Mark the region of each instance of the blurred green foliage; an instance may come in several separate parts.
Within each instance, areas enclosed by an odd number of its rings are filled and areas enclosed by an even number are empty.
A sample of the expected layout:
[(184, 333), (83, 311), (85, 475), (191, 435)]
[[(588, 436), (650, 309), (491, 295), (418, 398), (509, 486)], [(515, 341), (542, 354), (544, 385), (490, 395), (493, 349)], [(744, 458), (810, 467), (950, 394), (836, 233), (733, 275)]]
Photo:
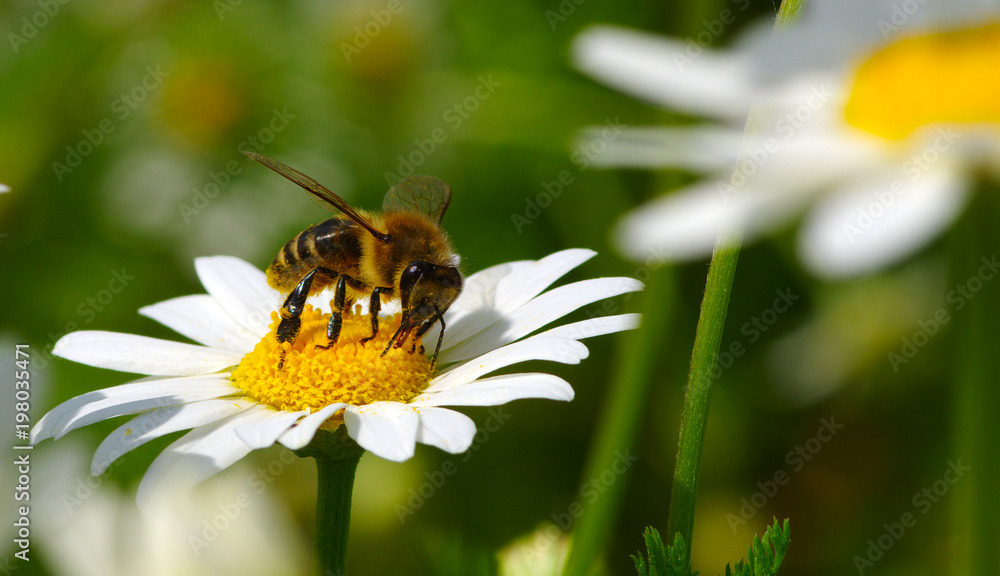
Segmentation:
[[(360, 207), (377, 208), (387, 187), (386, 174), (408, 169), (439, 176), (451, 184), (455, 198), (444, 222), (469, 272), (507, 260), (535, 259), (565, 247), (589, 247), (601, 253), (569, 278), (643, 273), (615, 254), (607, 232), (623, 212), (691, 177), (683, 174), (585, 169), (573, 161), (572, 137), (581, 128), (613, 121), (632, 126), (681, 121), (676, 116), (603, 88), (570, 69), (567, 47), (577, 31), (596, 23), (614, 23), (681, 37), (698, 32), (725, 7), (719, 1), (679, 2), (538, 0), (423, 2), (362, 2), (218, 2), (69, 0), (28, 38), (41, 3), (19, 0), (0, 4), (0, 119), (0, 180), (14, 190), (0, 197), (0, 294), (3, 340), (29, 342), (38, 353), (34, 366), (48, 386), (35, 388), (33, 418), (71, 395), (128, 381), (128, 377), (51, 358), (45, 351), (66, 331), (95, 328), (176, 339), (169, 330), (137, 314), (138, 307), (200, 291), (191, 258), (214, 254), (238, 255), (263, 268), (288, 238), (326, 216), (291, 185), (238, 154), (247, 146), (300, 168)], [(912, 263), (860, 282), (821, 286), (797, 268), (785, 236), (746, 249), (740, 260), (705, 446), (692, 567), (710, 572), (744, 552), (747, 541), (775, 516), (792, 518), (797, 539), (781, 570), (785, 576), (849, 573), (884, 526), (912, 508), (911, 497), (940, 477), (948, 459), (948, 326), (896, 373), (886, 360), (944, 300), (946, 274), (937, 244)], [(487, 573), (495, 550), (522, 536), (547, 551), (552, 526), (581, 498), (581, 470), (613, 360), (616, 338), (588, 341), (593, 354), (582, 366), (528, 366), (564, 376), (578, 391), (574, 402), (521, 401), (501, 408), (509, 418), (462, 457), (423, 447), (408, 464), (389, 464), (367, 455), (359, 469), (349, 574)], [(702, 262), (682, 266), (673, 333), (662, 353), (643, 421), (638, 461), (620, 481), (630, 484), (604, 565), (610, 574), (628, 574), (645, 525), (665, 526), (682, 391), (707, 266)], [(879, 574), (939, 572), (947, 553), (948, 504), (933, 507), (878, 564)], [(277, 497), (291, 507), (304, 541), (310, 539), (315, 482), (311, 464), (300, 463), (277, 479)], [(172, 438), (153, 443), (126, 456), (108, 480), (132, 490), (152, 459)], [(774, 13), (771, 1), (734, 2), (739, 19), (712, 42), (723, 45), (748, 22)], [(450, 459), (458, 470), (426, 497), (412, 494)], [(815, 452), (796, 452), (816, 437), (825, 417), (844, 426)], [(120, 422), (106, 422), (72, 433), (93, 447)], [(790, 310), (761, 325), (778, 292), (796, 295)], [(17, 574), (49, 574), (45, 549), (34, 562), (18, 566)], [(464, 411), (483, 424), (492, 413), (476, 408)], [(248, 458), (264, 464), (275, 457), (266, 451)], [(400, 523), (398, 507), (419, 503)], [(550, 193), (567, 170), (573, 181)], [(129, 280), (114, 293), (116, 274)], [(738, 342), (746, 352), (725, 355)]]

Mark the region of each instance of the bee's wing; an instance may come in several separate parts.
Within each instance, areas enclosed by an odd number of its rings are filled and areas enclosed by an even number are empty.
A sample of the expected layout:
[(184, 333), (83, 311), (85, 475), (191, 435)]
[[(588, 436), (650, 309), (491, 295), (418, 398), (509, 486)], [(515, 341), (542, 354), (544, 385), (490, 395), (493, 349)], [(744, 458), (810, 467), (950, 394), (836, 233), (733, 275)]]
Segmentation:
[(388, 191), (383, 202), (383, 211), (410, 211), (425, 214), (439, 226), (450, 202), (451, 196), (450, 187), (440, 179), (429, 176), (411, 176), (399, 182)]
[(363, 216), (359, 213), (342, 198), (320, 184), (314, 179), (294, 169), (275, 159), (248, 151), (242, 152), (250, 158), (262, 164), (303, 188), (319, 200), (317, 204), (331, 211), (340, 211), (368, 231), (376, 238), (382, 240), (387, 240), (387, 234), (379, 231)]

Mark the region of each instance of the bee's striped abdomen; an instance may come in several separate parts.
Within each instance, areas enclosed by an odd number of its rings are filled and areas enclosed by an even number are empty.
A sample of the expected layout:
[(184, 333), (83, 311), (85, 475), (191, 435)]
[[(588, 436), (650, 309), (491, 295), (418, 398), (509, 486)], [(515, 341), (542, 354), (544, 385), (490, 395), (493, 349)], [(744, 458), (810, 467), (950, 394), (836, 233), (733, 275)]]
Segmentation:
[[(356, 278), (361, 252), (361, 248), (357, 235), (359, 228), (350, 220), (339, 218), (333, 218), (310, 227), (301, 232), (284, 245), (272, 262), (267, 271), (268, 283), (277, 290), (287, 292), (294, 288), (309, 271), (319, 267), (327, 268)], [(316, 283), (315, 288), (320, 288), (322, 284)]]

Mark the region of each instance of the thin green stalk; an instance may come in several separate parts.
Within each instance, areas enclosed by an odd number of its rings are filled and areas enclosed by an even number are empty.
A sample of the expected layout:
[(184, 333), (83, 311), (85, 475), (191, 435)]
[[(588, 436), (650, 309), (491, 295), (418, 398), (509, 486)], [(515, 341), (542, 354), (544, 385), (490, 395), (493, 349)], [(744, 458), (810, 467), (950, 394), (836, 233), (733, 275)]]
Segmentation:
[(1000, 315), (1000, 276), (991, 268), (1000, 254), (997, 234), (1000, 224), (1000, 203), (997, 199), (997, 188), (980, 189), (964, 218), (956, 228), (954, 285), (958, 296), (965, 304), (960, 310), (953, 302), (959, 339), (956, 357), (955, 386), (956, 401), (954, 414), (955, 446), (950, 463), (971, 467), (955, 482), (956, 500), (953, 506), (953, 541), (956, 545), (952, 574), (1000, 574), (1000, 555), (996, 552), (1000, 541), (1000, 451), (1000, 390), (996, 376), (1000, 371), (1000, 355), (997, 350), (996, 323)]
[(672, 535), (679, 532), (683, 537), (689, 560), (691, 549), (696, 493), (702, 447), (708, 412), (712, 374), (719, 350), (740, 248), (741, 238), (737, 233), (727, 237), (724, 244), (717, 245), (710, 267), (696, 334), (680, 426), (679, 443), (670, 501), (667, 531)]
[(355, 473), (364, 450), (346, 435), (346, 427), (342, 426), (333, 433), (323, 430), (318, 431), (310, 445), (297, 453), (301, 456), (310, 456), (316, 460), (318, 483), (316, 522), (313, 565), (316, 576), (345, 576), (352, 496)]
[[(742, 239), (742, 230), (734, 229), (721, 233), (712, 257), (695, 338), (680, 427), (678, 451), (671, 493), (668, 521), (668, 542), (673, 540), (672, 534), (680, 533), (684, 540), (688, 560), (691, 555), (695, 505), (701, 453), (707, 420), (713, 371), (718, 355)], [(776, 19), (776, 26), (782, 26), (794, 20), (804, 0), (783, 0)], [(746, 124), (747, 133), (756, 133), (756, 114), (751, 111)]]
[[(662, 337), (666, 332), (675, 299), (674, 274), (669, 268), (651, 272), (644, 291), (634, 298), (641, 299), (642, 317), (642, 328), (618, 336), (619, 352), (610, 388), (610, 396), (598, 423), (583, 477), (585, 482), (599, 477), (607, 471), (621, 469), (616, 463), (632, 464), (627, 457), (639, 427), (655, 360), (664, 348)], [(626, 482), (621, 476), (617, 478), (594, 502), (585, 502), (573, 528), (573, 538), (563, 572), (564, 576), (584, 576), (589, 573), (594, 562), (601, 552), (610, 526), (615, 522)]]

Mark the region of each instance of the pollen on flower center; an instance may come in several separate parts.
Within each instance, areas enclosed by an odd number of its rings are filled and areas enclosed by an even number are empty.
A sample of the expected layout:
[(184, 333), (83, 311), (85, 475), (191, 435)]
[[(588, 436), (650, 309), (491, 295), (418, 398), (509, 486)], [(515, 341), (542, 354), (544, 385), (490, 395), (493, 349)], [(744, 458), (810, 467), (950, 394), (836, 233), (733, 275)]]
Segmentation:
[(429, 358), (419, 350), (411, 354), (411, 339), (400, 349), (392, 348), (384, 357), (380, 356), (400, 322), (399, 315), (381, 319), (378, 336), (362, 345), (359, 341), (371, 335), (370, 317), (353, 311), (344, 312), (341, 332), (336, 344), (328, 349), (319, 348), (328, 344), (327, 331), (329, 315), (307, 306), (302, 315), (300, 332), (294, 342), (280, 344), (275, 337), (280, 318), (273, 312), (270, 332), (242, 360), (231, 376), (234, 385), (244, 390), (251, 399), (280, 410), (295, 411), (307, 409), (315, 410), (336, 402), (360, 405), (381, 401), (408, 402), (426, 387), (432, 375)]
[(993, 23), (982, 27), (952, 31), (902, 39), (873, 54), (860, 66), (845, 109), (845, 118), (852, 125), (885, 138), (901, 139), (928, 124), (944, 122), (967, 123), (1000, 122), (1000, 40), (1000, 23)]

